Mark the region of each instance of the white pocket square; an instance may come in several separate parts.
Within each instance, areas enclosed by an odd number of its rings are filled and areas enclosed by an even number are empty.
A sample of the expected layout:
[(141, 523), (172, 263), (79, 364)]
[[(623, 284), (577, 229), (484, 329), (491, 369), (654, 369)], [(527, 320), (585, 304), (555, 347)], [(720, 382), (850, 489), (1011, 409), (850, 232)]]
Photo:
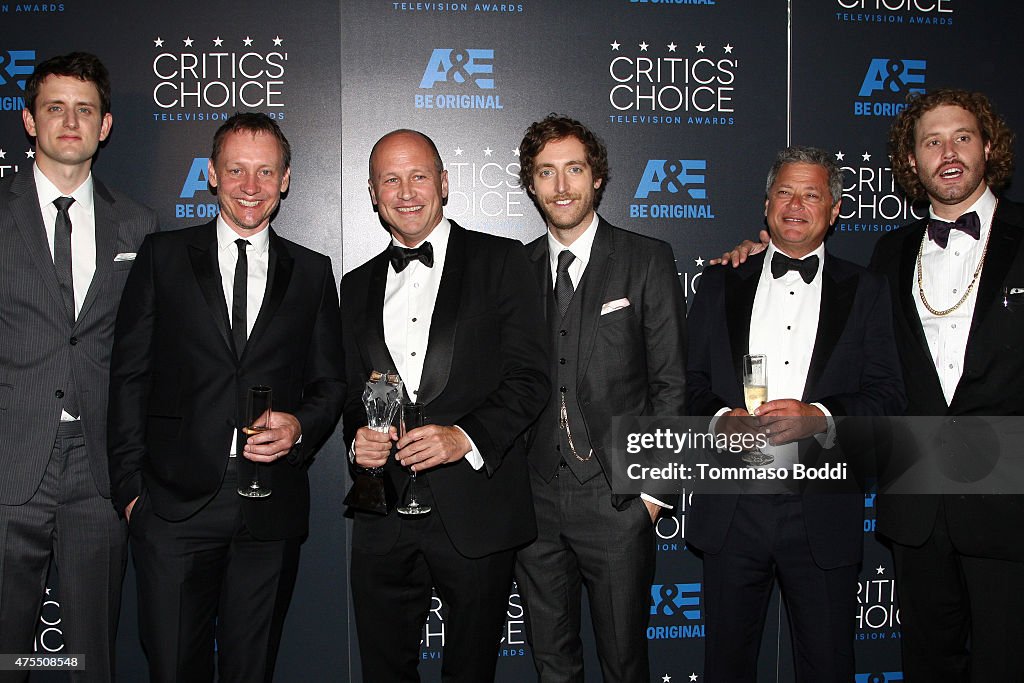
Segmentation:
[(610, 301), (603, 304), (600, 311), (600, 315), (602, 316), (607, 314), (627, 307), (631, 305), (628, 298), (621, 298), (616, 300)]
[(123, 252), (115, 255), (114, 262), (133, 261), (136, 257), (136, 252)]

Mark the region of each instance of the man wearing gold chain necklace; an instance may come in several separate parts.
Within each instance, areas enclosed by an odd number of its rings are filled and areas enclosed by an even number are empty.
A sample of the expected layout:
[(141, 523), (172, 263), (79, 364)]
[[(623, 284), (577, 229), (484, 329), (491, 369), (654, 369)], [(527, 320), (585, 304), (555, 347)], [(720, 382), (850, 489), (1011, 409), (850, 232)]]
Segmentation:
[[(1024, 313), (1008, 305), (1015, 286), (1024, 283), (1024, 207), (996, 196), (1012, 175), (1013, 135), (982, 94), (956, 90), (939, 90), (914, 98), (893, 123), (889, 143), (894, 175), (911, 199), (929, 199), (929, 217), (882, 237), (875, 248), (871, 266), (887, 274), (892, 289), (894, 320), (908, 398), (908, 416), (1021, 415), (1024, 411), (1024, 396), (1018, 386), (1024, 371)], [(903, 669), (907, 681), (1024, 681), (1024, 661), (1015, 650), (1024, 642), (1024, 546), (1024, 495), (883, 495), (877, 499), (877, 530), (892, 542), (902, 625)]]
[[(893, 122), (889, 142), (894, 176), (912, 200), (928, 199), (930, 216), (886, 235), (877, 242), (870, 267), (887, 275), (893, 299), (893, 318), (905, 384), (908, 416), (957, 417), (1024, 415), (1024, 395), (1018, 386), (1024, 370), (1024, 207), (996, 195), (1013, 176), (1013, 135), (983, 94), (945, 88), (915, 97)], [(886, 494), (884, 485), (877, 499), (877, 531), (892, 543), (902, 630), (903, 673), (907, 682), (1024, 681), (1024, 659), (1018, 651), (1024, 640), (1024, 495), (900, 495)], [(708, 264), (731, 263), (733, 268), (767, 247), (768, 235), (762, 231), (760, 244), (746, 241)], [(976, 450), (979, 458), (993, 455)], [(892, 452), (901, 458), (899, 445)]]

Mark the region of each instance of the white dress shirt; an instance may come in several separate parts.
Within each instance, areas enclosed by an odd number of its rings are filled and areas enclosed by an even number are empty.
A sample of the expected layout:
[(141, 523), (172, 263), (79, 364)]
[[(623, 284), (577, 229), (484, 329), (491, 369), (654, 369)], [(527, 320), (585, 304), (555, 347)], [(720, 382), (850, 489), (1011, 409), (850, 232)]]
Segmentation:
[[(82, 184), (69, 195), (64, 195), (45, 175), (37, 165), (33, 165), (34, 178), (49, 249), (52, 261), (58, 210), (52, 201), (63, 196), (70, 196), (75, 200), (68, 209), (72, 226), (71, 243), (75, 318), (78, 316), (96, 270), (96, 260), (95, 219), (93, 195), (93, 180), (91, 172)], [(79, 419), (62, 410), (60, 421), (74, 421)]]
[[(408, 394), (413, 401), (417, 401), (429, 337), (430, 326), (446, 258), (451, 225), (444, 217), (424, 240), (409, 247), (392, 238), (392, 244), (405, 248), (415, 248), (428, 241), (433, 249), (433, 266), (429, 267), (414, 259), (400, 272), (396, 272), (392, 266), (388, 266), (383, 308), (383, 321), (385, 341)], [(483, 458), (473, 441), (461, 428), (456, 425), (465, 435), (472, 448), (464, 457), (476, 471), (483, 467)]]
[[(969, 284), (978, 265), (988, 237), (997, 202), (996, 198), (989, 188), (965, 213), (976, 211), (980, 220), (980, 236), (977, 240), (960, 230), (951, 230), (946, 249), (941, 248), (925, 236), (921, 261), (924, 293), (931, 307), (937, 310), (945, 310), (960, 300)], [(951, 402), (963, 371), (963, 363), (971, 324), (976, 306), (978, 282), (966, 300), (959, 308), (945, 316), (935, 316), (926, 309), (920, 297), (918, 287), (918, 270), (915, 262), (911, 291), (947, 405)], [(929, 218), (938, 218), (930, 207)]]
[[(247, 262), (246, 337), (250, 335), (262, 305), (267, 286), (269, 263), (269, 225), (258, 233), (244, 238), (250, 243), (246, 248)], [(238, 248), (234, 241), (242, 237), (229, 227), (221, 216), (218, 216), (216, 228), (217, 240), (217, 255), (221, 282), (229, 318), (231, 322), (233, 304), (234, 276), (238, 259)], [(232, 434), (229, 450), (231, 457), (236, 456), (237, 429)]]
[(51, 257), (53, 258), (55, 227), (58, 211), (53, 201), (62, 196), (70, 196), (75, 200), (68, 209), (72, 227), (71, 243), (72, 259), (72, 270), (76, 319), (80, 311), (84, 300), (96, 270), (96, 258), (95, 219), (93, 193), (93, 180), (91, 172), (82, 184), (69, 195), (64, 195), (43, 173), (36, 164), (33, 169), (37, 193)]

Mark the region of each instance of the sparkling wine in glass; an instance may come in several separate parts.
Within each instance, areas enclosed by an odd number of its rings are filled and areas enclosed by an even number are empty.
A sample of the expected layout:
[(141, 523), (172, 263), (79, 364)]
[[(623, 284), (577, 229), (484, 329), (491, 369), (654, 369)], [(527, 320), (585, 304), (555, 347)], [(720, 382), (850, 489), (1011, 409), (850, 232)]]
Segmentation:
[[(752, 415), (757, 408), (767, 401), (767, 357), (763, 354), (753, 354), (743, 356), (743, 386), (745, 406), (748, 412)], [(744, 454), (741, 458), (744, 462), (756, 466), (764, 466), (774, 462), (774, 456), (763, 452), (759, 448)]]
[[(417, 476), (415, 471), (410, 468), (409, 473), (410, 478), (404, 502), (396, 509), (400, 515), (413, 516), (425, 514), (431, 512), (431, 507), (419, 502), (417, 496)], [(408, 431), (424, 425), (424, 405), (419, 403), (403, 403), (400, 427), (401, 436), (405, 436)]]

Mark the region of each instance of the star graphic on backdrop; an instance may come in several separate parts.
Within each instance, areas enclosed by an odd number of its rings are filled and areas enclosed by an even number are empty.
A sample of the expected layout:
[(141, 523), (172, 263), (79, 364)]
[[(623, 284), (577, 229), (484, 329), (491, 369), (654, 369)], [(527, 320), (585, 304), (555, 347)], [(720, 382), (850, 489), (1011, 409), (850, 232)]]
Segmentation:
[(842, 151), (838, 151), (835, 156), (837, 161), (844, 161), (844, 154)]
[(243, 44), (246, 46), (251, 46), (253, 42), (253, 38), (252, 40), (251, 37), (247, 36), (244, 40), (243, 38)]
[(222, 46), (223, 40), (219, 36), (213, 40), (213, 44), (218, 47)]
[(734, 47), (730, 44), (726, 44), (723, 49), (727, 54), (731, 54)]
[(701, 257), (699, 257), (694, 259), (696, 266), (701, 267), (704, 265), (704, 259)]
[(163, 45), (163, 41), (159, 36), (158, 38), (154, 40), (154, 46), (158, 47), (162, 47)]
[(4, 159), (6, 155), (6, 152), (2, 149), (0, 149), (0, 159)]
[(661, 680), (665, 683), (670, 683), (671, 681), (671, 676), (667, 674), (665, 674), (662, 678)]
[(616, 42), (618, 41), (613, 41), (610, 45), (611, 49), (614, 51), (618, 51), (620, 47), (620, 43)]
[(493, 151), (491, 148), (488, 147), (483, 150), (486, 157), (487, 156), (491, 156)]
[(698, 675), (694, 673), (691, 673), (689, 677), (690, 682), (694, 682), (698, 680)]
[(460, 156), (462, 155), (464, 150), (461, 148), (457, 147), (454, 151), (456, 156)]
[(879, 565), (876, 569), (876, 574), (881, 575), (883, 575), (885, 571), (885, 567), (881, 565)]
[(189, 37), (185, 37), (187, 38), (183, 40), (184, 45), (188, 47), (191, 47), (194, 41)]
[(512, 154), (517, 157), (521, 156), (520, 155), (520, 151), (519, 148), (516, 148), (512, 150)]
[(675, 52), (677, 47), (677, 46), (674, 42), (667, 45), (669, 52)]
[(45, 594), (46, 596), (50, 596), (51, 592), (52, 589), (48, 587), (45, 590)]
[(283, 41), (283, 39), (276, 35), (273, 41), (274, 46), (281, 46)]
[(33, 159), (34, 159), (35, 155), (35, 151), (31, 149), (30, 149), (25, 152), (26, 158)]
[(865, 161), (870, 161), (871, 159), (871, 155), (867, 152), (866, 152), (862, 155), (862, 159)]
[(698, 53), (704, 53), (705, 47), (707, 47), (702, 44), (697, 44), (695, 47)]
[(641, 51), (647, 51), (649, 46), (650, 45), (645, 42), (641, 42), (639, 45)]

